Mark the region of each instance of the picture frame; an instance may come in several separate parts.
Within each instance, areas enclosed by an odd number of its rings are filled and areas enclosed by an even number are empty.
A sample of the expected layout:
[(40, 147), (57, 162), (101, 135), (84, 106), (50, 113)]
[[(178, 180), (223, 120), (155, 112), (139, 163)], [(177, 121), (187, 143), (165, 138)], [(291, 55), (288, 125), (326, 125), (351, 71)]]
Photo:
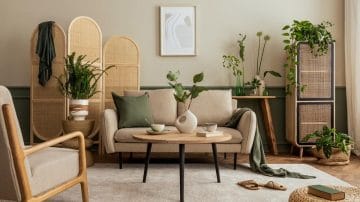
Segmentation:
[(160, 56), (196, 56), (196, 6), (161, 6), (160, 9)]

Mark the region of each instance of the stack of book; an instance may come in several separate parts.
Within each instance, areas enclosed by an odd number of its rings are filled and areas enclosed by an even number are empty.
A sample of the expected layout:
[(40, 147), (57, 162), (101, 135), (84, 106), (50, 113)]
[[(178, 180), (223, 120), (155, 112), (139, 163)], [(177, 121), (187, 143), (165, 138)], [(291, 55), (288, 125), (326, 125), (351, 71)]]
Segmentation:
[(341, 191), (337, 190), (327, 186), (321, 185), (310, 185), (312, 186), (308, 186), (308, 194), (311, 194), (316, 196), (322, 198), (332, 201), (335, 201), (345, 199), (345, 193)]
[(211, 132), (205, 131), (199, 131), (201, 132), (197, 132), (196, 135), (199, 137), (212, 137), (221, 136), (223, 135), (223, 131), (215, 131)]

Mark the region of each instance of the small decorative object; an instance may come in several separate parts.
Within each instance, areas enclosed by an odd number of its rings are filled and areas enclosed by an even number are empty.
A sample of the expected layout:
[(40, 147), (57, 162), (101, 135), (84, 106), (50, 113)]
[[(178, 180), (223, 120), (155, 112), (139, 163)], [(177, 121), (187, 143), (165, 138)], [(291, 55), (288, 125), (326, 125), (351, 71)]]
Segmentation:
[(254, 79), (250, 82), (245, 83), (246, 87), (250, 89), (251, 91), (250, 95), (254, 95), (252, 96), (258, 95), (258, 87), (262, 84), (260, 83), (261, 81), (257, 78), (259, 77), (254, 77)]
[(151, 128), (153, 131), (160, 132), (164, 130), (165, 129), (165, 125), (163, 124), (151, 124)]
[(217, 124), (215, 123), (205, 123), (204, 130), (208, 132), (212, 132), (216, 131), (217, 127)]
[(286, 88), (286, 94), (292, 94), (291, 90), (294, 86), (302, 92), (307, 87), (296, 82), (296, 73), (298, 50), (298, 43), (303, 42), (308, 43), (312, 53), (315, 57), (323, 55), (327, 53), (329, 49), (329, 44), (335, 41), (332, 36), (328, 29), (334, 25), (330, 22), (326, 21), (321, 23), (317, 25), (312, 24), (310, 21), (300, 21), (294, 20), (292, 25), (286, 25), (281, 29), (284, 31), (283, 36), (287, 37), (283, 41), (285, 45), (284, 49), (288, 55), (287, 60), (284, 66), (287, 70), (287, 74), (286, 77), (287, 81)]
[(196, 16), (196, 6), (188, 6), (186, 7), (160, 7), (160, 56), (195, 56), (196, 54)]
[(178, 78), (180, 74), (180, 72), (179, 71), (175, 72), (170, 71), (167, 75), (167, 79), (169, 80), (169, 84), (175, 91), (174, 96), (177, 102), (182, 102), (185, 106), (186, 104), (187, 99), (189, 102), (186, 108), (185, 112), (178, 117), (175, 122), (175, 126), (180, 132), (185, 133), (191, 133), (196, 129), (197, 125), (197, 119), (195, 115), (189, 110), (193, 99), (199, 96), (200, 93), (206, 90), (206, 88), (205, 87), (197, 86), (196, 84), (202, 81), (204, 77), (204, 74), (202, 73), (197, 74), (193, 76), (193, 84), (190, 90), (185, 90), (184, 85), (183, 87), (182, 83), (178, 83)]
[(93, 65), (98, 59), (91, 62), (90, 61), (84, 62), (83, 61), (87, 55), (80, 55), (75, 58), (75, 52), (71, 53), (73, 54), (65, 56), (65, 61), (64, 74), (60, 75), (59, 77), (55, 77), (58, 82), (60, 91), (66, 96), (70, 99), (69, 104), (69, 109), (71, 117), (75, 120), (84, 120), (88, 114), (88, 99), (95, 95), (95, 94), (99, 92), (97, 86), (98, 81), (107, 70), (114, 66), (110, 66), (103, 70), (101, 68), (93, 66)]
[[(244, 42), (246, 38), (246, 35), (239, 34), (239, 40), (237, 41), (239, 48), (239, 54), (238, 52), (239, 57), (232, 55), (223, 55), (223, 67), (231, 70), (235, 78), (236, 78), (235, 93), (236, 96), (240, 96), (245, 95), (245, 82), (244, 78), (245, 74), (244, 61), (244, 55), (245, 49)], [(241, 68), (240, 66), (241, 63)]]
[(311, 139), (315, 139), (316, 148), (313, 148), (313, 155), (319, 159), (318, 163), (329, 165), (344, 165), (349, 163), (351, 150), (352, 141), (351, 137), (346, 134), (339, 132), (337, 132), (335, 128), (329, 128), (325, 125), (321, 131), (317, 131), (304, 137), (304, 141), (308, 141)]

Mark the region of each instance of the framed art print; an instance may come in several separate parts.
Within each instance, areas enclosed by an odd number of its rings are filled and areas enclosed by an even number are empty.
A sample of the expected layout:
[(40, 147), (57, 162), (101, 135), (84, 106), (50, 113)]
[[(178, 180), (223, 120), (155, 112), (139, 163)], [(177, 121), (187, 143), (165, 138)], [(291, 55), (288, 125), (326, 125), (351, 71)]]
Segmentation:
[(160, 56), (196, 56), (196, 6), (173, 7), (163, 6), (160, 9)]

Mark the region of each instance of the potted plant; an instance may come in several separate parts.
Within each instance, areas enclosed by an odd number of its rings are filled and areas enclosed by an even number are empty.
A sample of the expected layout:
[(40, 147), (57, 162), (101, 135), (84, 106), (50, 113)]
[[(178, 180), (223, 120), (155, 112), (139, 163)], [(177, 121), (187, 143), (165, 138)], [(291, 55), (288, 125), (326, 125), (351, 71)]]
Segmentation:
[(298, 43), (302, 42), (308, 44), (312, 52), (315, 57), (326, 54), (328, 51), (330, 43), (335, 42), (328, 28), (332, 27), (334, 25), (330, 22), (323, 22), (317, 25), (313, 24), (309, 21), (300, 21), (294, 20), (291, 25), (286, 25), (281, 29), (285, 32), (282, 35), (286, 37), (283, 41), (285, 45), (284, 49), (287, 54), (287, 60), (284, 66), (287, 70), (286, 79), (287, 79), (286, 90), (286, 94), (290, 94), (293, 87), (303, 92), (306, 86), (300, 84), (296, 82), (296, 72), (298, 49)]
[(76, 57), (76, 53), (74, 51), (71, 55), (67, 55), (64, 59), (65, 59), (64, 73), (58, 77), (55, 77), (58, 82), (60, 91), (67, 97), (69, 98), (69, 111), (72, 119), (77, 121), (84, 120), (88, 114), (88, 108), (89, 98), (100, 92), (97, 87), (97, 83), (104, 73), (114, 66), (109, 66), (104, 70), (98, 67), (92, 66), (98, 59), (91, 62), (90, 61), (84, 62), (86, 55), (80, 55)]
[(223, 67), (228, 69), (231, 70), (233, 75), (236, 79), (235, 91), (235, 95), (240, 96), (245, 95), (245, 90), (244, 77), (245, 73), (244, 64), (245, 59), (244, 58), (245, 47), (244, 42), (246, 38), (246, 35), (239, 34), (239, 40), (237, 41), (239, 49), (238, 53), (239, 57), (232, 55), (223, 55)]
[[(262, 78), (261, 76), (262, 70), (262, 66), (264, 55), (265, 49), (267, 44), (270, 39), (269, 34), (262, 37), (263, 33), (261, 32), (257, 32), (256, 35), (258, 38), (257, 54), (256, 69), (256, 74), (254, 78), (251, 82), (244, 83), (244, 61), (245, 47), (244, 43), (247, 35), (239, 34), (240, 38), (237, 42), (239, 46), (239, 58), (235, 56), (231, 55), (223, 55), (223, 67), (227, 68), (232, 70), (233, 74), (237, 79), (237, 85), (241, 81), (240, 77), (242, 74), (242, 90), (239, 90), (240, 93), (236, 93), (238, 92), (237, 87), (235, 92), (236, 95), (245, 95), (244, 91), (244, 86), (250, 86), (253, 95), (265, 95), (265, 83), (264, 78), (269, 74), (276, 77), (282, 77), (278, 72), (270, 70), (264, 71)], [(240, 70), (240, 63), (243, 66)]]
[(193, 83), (192, 87), (188, 90), (186, 90), (182, 83), (179, 83), (178, 80), (180, 73), (179, 71), (175, 72), (169, 71), (167, 75), (167, 78), (169, 82), (170, 87), (174, 89), (175, 93), (174, 92), (174, 97), (177, 102), (183, 103), (185, 107), (185, 111), (177, 118), (175, 122), (175, 126), (180, 132), (185, 133), (192, 133), (196, 129), (197, 125), (197, 119), (195, 115), (190, 111), (190, 107), (193, 99), (199, 96), (200, 93), (206, 90), (206, 87), (197, 86), (196, 84), (202, 81), (204, 77), (204, 75), (202, 72), (193, 76)]
[(339, 132), (337, 132), (335, 128), (329, 128), (325, 125), (321, 131), (316, 131), (313, 133), (309, 134), (304, 137), (304, 141), (308, 141), (311, 139), (315, 139), (315, 148), (313, 148), (313, 152), (314, 156), (318, 158), (320, 163), (330, 165), (344, 165), (349, 163), (352, 143), (353, 143), (351, 137), (346, 134)]

